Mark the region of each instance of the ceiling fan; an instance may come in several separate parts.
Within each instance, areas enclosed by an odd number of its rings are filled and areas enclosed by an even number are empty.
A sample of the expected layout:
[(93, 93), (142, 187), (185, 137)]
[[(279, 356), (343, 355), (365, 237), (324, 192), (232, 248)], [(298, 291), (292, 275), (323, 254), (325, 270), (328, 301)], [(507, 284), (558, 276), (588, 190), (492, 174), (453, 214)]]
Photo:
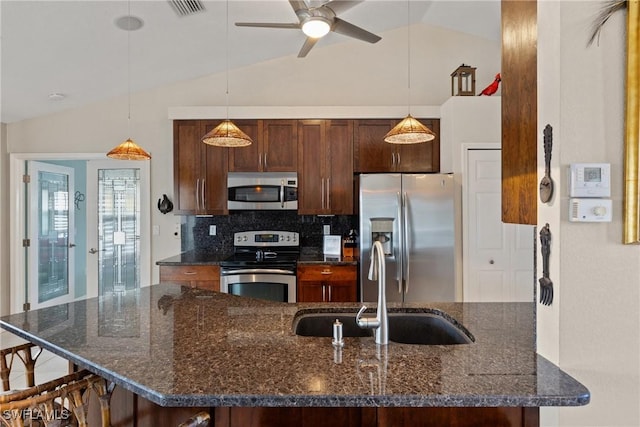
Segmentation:
[(340, 19), (337, 15), (355, 6), (364, 0), (357, 0), (352, 1), (344, 0), (331, 0), (318, 6), (313, 6), (309, 5), (303, 0), (288, 0), (299, 20), (299, 23), (264, 23), (236, 22), (235, 26), (248, 27), (281, 28), (288, 29), (301, 29), (307, 37), (301, 49), (298, 54), (298, 57), (305, 57), (318, 40), (331, 31), (371, 43), (376, 43), (382, 38), (374, 34), (344, 20)]

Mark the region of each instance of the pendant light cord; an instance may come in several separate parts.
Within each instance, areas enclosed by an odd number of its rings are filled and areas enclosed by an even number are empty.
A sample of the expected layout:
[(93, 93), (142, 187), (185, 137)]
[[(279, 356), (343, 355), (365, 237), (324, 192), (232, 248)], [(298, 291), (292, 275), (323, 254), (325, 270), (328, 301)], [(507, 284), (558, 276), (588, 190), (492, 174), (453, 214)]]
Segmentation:
[(132, 23), (130, 0), (128, 2), (127, 37), (127, 80), (128, 102), (128, 110), (127, 125), (128, 137), (130, 140), (131, 134), (130, 126), (131, 116), (131, 53), (131, 47), (130, 38)]
[(411, 112), (411, 102), (410, 98), (411, 90), (411, 48), (410, 25), (410, 1), (412, 0), (407, 0), (407, 58), (408, 62), (407, 73), (407, 96), (408, 114), (412, 113)]
[(226, 99), (226, 119), (229, 120), (229, 0), (226, 0), (226, 10), (225, 33), (225, 46), (226, 52), (225, 50), (226, 64), (226, 93), (225, 91)]

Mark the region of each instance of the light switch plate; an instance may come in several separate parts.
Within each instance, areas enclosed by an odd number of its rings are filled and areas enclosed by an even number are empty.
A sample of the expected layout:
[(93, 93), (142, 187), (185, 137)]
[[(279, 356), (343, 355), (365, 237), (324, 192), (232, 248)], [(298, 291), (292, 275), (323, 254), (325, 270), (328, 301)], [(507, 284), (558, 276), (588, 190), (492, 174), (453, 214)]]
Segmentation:
[(328, 225), (323, 225), (323, 233), (324, 235), (328, 235), (331, 234), (331, 226), (327, 224)]
[(209, 228), (209, 235), (212, 236), (216, 236), (217, 232), (217, 226), (215, 225), (210, 225)]

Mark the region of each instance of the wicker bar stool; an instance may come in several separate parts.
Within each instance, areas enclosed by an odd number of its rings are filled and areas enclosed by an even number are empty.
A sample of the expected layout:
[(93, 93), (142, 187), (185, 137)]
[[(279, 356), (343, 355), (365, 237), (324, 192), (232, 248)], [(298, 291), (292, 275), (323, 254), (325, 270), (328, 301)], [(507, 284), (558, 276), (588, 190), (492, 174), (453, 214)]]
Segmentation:
[(35, 385), (35, 364), (38, 358), (42, 353), (42, 348), (31, 343), (27, 343), (0, 350), (0, 377), (2, 380), (3, 391), (7, 392), (11, 389), (9, 377), (14, 366), (14, 362), (16, 358), (20, 359), (25, 369), (26, 379), (26, 386), (31, 387)]
[(210, 424), (210, 414), (205, 411), (201, 411), (191, 417), (178, 425), (178, 427), (208, 427)]
[(85, 370), (81, 370), (54, 380), (25, 389), (11, 392), (0, 395), (0, 424), (9, 427), (19, 427), (41, 425), (52, 427), (73, 426), (88, 427), (89, 398), (93, 391), (100, 400), (102, 427), (110, 427), (110, 416), (109, 399), (114, 387), (109, 387), (104, 379)]

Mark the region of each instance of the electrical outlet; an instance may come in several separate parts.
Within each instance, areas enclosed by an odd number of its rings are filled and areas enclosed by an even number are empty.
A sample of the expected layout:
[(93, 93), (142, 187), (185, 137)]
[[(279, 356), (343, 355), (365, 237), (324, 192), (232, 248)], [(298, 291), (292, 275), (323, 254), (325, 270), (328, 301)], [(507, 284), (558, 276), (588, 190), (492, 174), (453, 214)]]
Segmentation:
[(209, 235), (212, 236), (216, 236), (217, 232), (217, 226), (215, 225), (210, 225), (209, 228)]
[(177, 239), (181, 239), (181, 225), (180, 223), (176, 223), (174, 227), (174, 238)]
[(323, 233), (324, 235), (328, 235), (331, 234), (331, 226), (329, 225), (323, 225)]
[(152, 235), (156, 236), (160, 235), (160, 229), (159, 225), (153, 225), (152, 228)]

